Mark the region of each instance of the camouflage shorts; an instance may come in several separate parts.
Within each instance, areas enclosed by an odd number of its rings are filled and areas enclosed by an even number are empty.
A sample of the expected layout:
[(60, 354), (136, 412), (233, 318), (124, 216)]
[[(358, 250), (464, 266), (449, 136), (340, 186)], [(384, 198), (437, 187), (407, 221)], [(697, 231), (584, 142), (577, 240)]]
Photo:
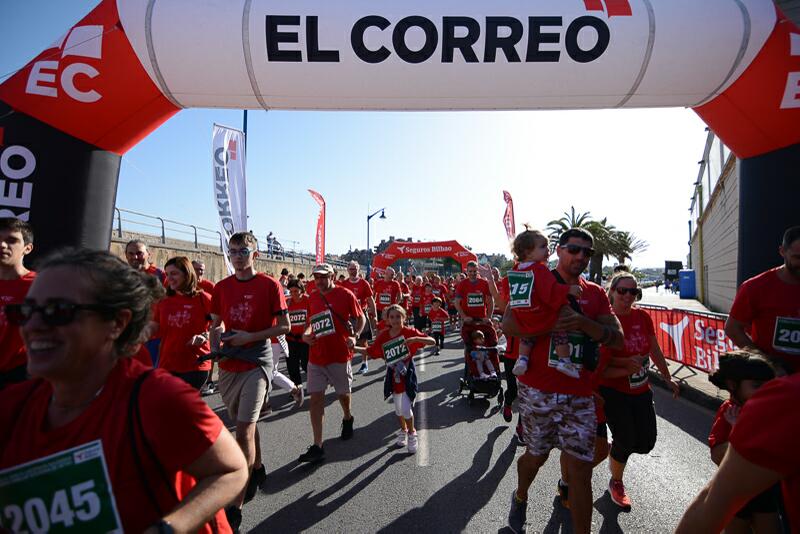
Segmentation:
[(597, 427), (594, 397), (580, 397), (566, 394), (546, 393), (519, 382), (518, 403), (528, 453), (535, 456), (545, 456), (555, 447), (581, 460), (589, 462), (593, 461)]

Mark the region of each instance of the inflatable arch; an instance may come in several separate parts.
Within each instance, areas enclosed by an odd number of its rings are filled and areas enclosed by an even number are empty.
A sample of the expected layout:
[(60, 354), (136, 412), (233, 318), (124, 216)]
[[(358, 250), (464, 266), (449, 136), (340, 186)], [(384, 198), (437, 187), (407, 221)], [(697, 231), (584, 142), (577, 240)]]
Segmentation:
[(800, 30), (768, 0), (528, 0), (436, 2), (405, 2), (253, 0), (104, 0), (49, 48), (0, 85), (0, 214), (18, 216), (34, 224), (38, 253), (65, 244), (104, 248), (109, 242), (120, 161), (125, 152), (182, 108), (207, 107), (282, 109), (417, 110), (558, 109), (684, 106), (693, 108), (740, 159), (740, 279), (770, 266), (775, 260), (775, 247), (783, 228), (796, 223), (800, 189)]
[(466, 269), (466, 264), (470, 261), (477, 261), (477, 256), (456, 241), (428, 242), (412, 242), (394, 241), (381, 253), (374, 255), (371, 271), (371, 276), (378, 277), (390, 266), (397, 261), (403, 259), (419, 259), (448, 257), (461, 264), (462, 271)]

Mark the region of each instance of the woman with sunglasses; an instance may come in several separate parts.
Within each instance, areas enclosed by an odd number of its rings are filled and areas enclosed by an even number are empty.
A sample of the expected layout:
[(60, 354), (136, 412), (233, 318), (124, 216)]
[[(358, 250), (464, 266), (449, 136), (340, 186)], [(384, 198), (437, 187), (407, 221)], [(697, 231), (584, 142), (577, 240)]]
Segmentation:
[(28, 373), (35, 378), (0, 391), (0, 477), (5, 481), (0, 490), (7, 527), (14, 531), (45, 531), (53, 527), (86, 532), (111, 531), (142, 532), (231, 532), (222, 509), (242, 491), (247, 480), (247, 467), (239, 445), (192, 387), (161, 369), (151, 370), (128, 356), (136, 351), (141, 334), (150, 319), (152, 304), (164, 294), (158, 279), (136, 271), (106, 251), (70, 250), (58, 252), (43, 261), (24, 303), (5, 306), (7, 320), (19, 326), (28, 356)]
[(210, 323), (211, 296), (197, 287), (197, 277), (189, 259), (184, 256), (170, 258), (166, 263), (164, 269), (167, 279), (167, 297), (156, 304), (153, 320), (150, 324), (151, 334), (161, 338), (159, 367), (182, 379), (196, 389), (200, 390), (208, 378), (213, 364), (209, 359), (198, 364), (198, 359), (210, 353), (208, 330)]
[[(649, 363), (651, 359), (677, 399), (679, 387), (672, 379), (663, 354), (658, 343), (651, 318), (645, 311), (634, 306), (635, 302), (641, 299), (642, 294), (635, 277), (627, 272), (620, 272), (611, 279), (608, 291), (612, 309), (622, 325), (625, 341), (624, 348), (620, 350), (603, 348), (603, 357), (609, 358), (609, 364), (600, 383), (600, 393), (603, 398), (607, 422), (614, 438), (609, 455), (611, 475), (609, 491), (612, 500), (626, 511), (631, 509), (631, 501), (625, 491), (623, 476), (627, 461), (631, 454), (647, 454), (654, 448), (657, 434), (652, 392), (648, 380)], [(620, 376), (619, 368), (627, 369), (627, 373)]]

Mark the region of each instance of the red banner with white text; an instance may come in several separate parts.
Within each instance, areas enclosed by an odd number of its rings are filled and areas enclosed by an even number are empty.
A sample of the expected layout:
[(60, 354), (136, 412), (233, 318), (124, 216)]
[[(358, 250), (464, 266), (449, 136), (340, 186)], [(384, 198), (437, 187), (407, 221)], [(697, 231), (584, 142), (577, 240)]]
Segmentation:
[(671, 309), (655, 306), (641, 305), (640, 307), (648, 313), (653, 321), (657, 339), (665, 357), (670, 360), (710, 373), (717, 369), (719, 355), (736, 348), (732, 341), (725, 335), (724, 328), (727, 315), (676, 309)]
[(324, 198), (317, 192), (309, 189), (308, 190), (312, 197), (320, 206), (316, 230), (316, 263), (319, 264), (324, 263), (325, 259), (325, 218), (326, 206)]
[(513, 240), (516, 233), (515, 228), (515, 224), (513, 202), (511, 195), (507, 191), (503, 191), (504, 199), (506, 203), (506, 208), (503, 219), (503, 223), (506, 230), (506, 233), (509, 240)]

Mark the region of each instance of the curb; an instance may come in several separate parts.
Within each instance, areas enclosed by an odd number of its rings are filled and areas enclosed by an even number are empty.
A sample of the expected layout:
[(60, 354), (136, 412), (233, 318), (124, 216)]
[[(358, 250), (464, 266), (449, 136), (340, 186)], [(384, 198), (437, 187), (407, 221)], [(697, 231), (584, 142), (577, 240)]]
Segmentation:
[[(692, 387), (687, 381), (681, 380), (676, 380), (681, 388), (680, 397), (688, 401), (713, 411), (716, 412), (724, 400)], [(666, 384), (660, 375), (656, 372), (650, 371), (650, 382), (667, 391)]]

